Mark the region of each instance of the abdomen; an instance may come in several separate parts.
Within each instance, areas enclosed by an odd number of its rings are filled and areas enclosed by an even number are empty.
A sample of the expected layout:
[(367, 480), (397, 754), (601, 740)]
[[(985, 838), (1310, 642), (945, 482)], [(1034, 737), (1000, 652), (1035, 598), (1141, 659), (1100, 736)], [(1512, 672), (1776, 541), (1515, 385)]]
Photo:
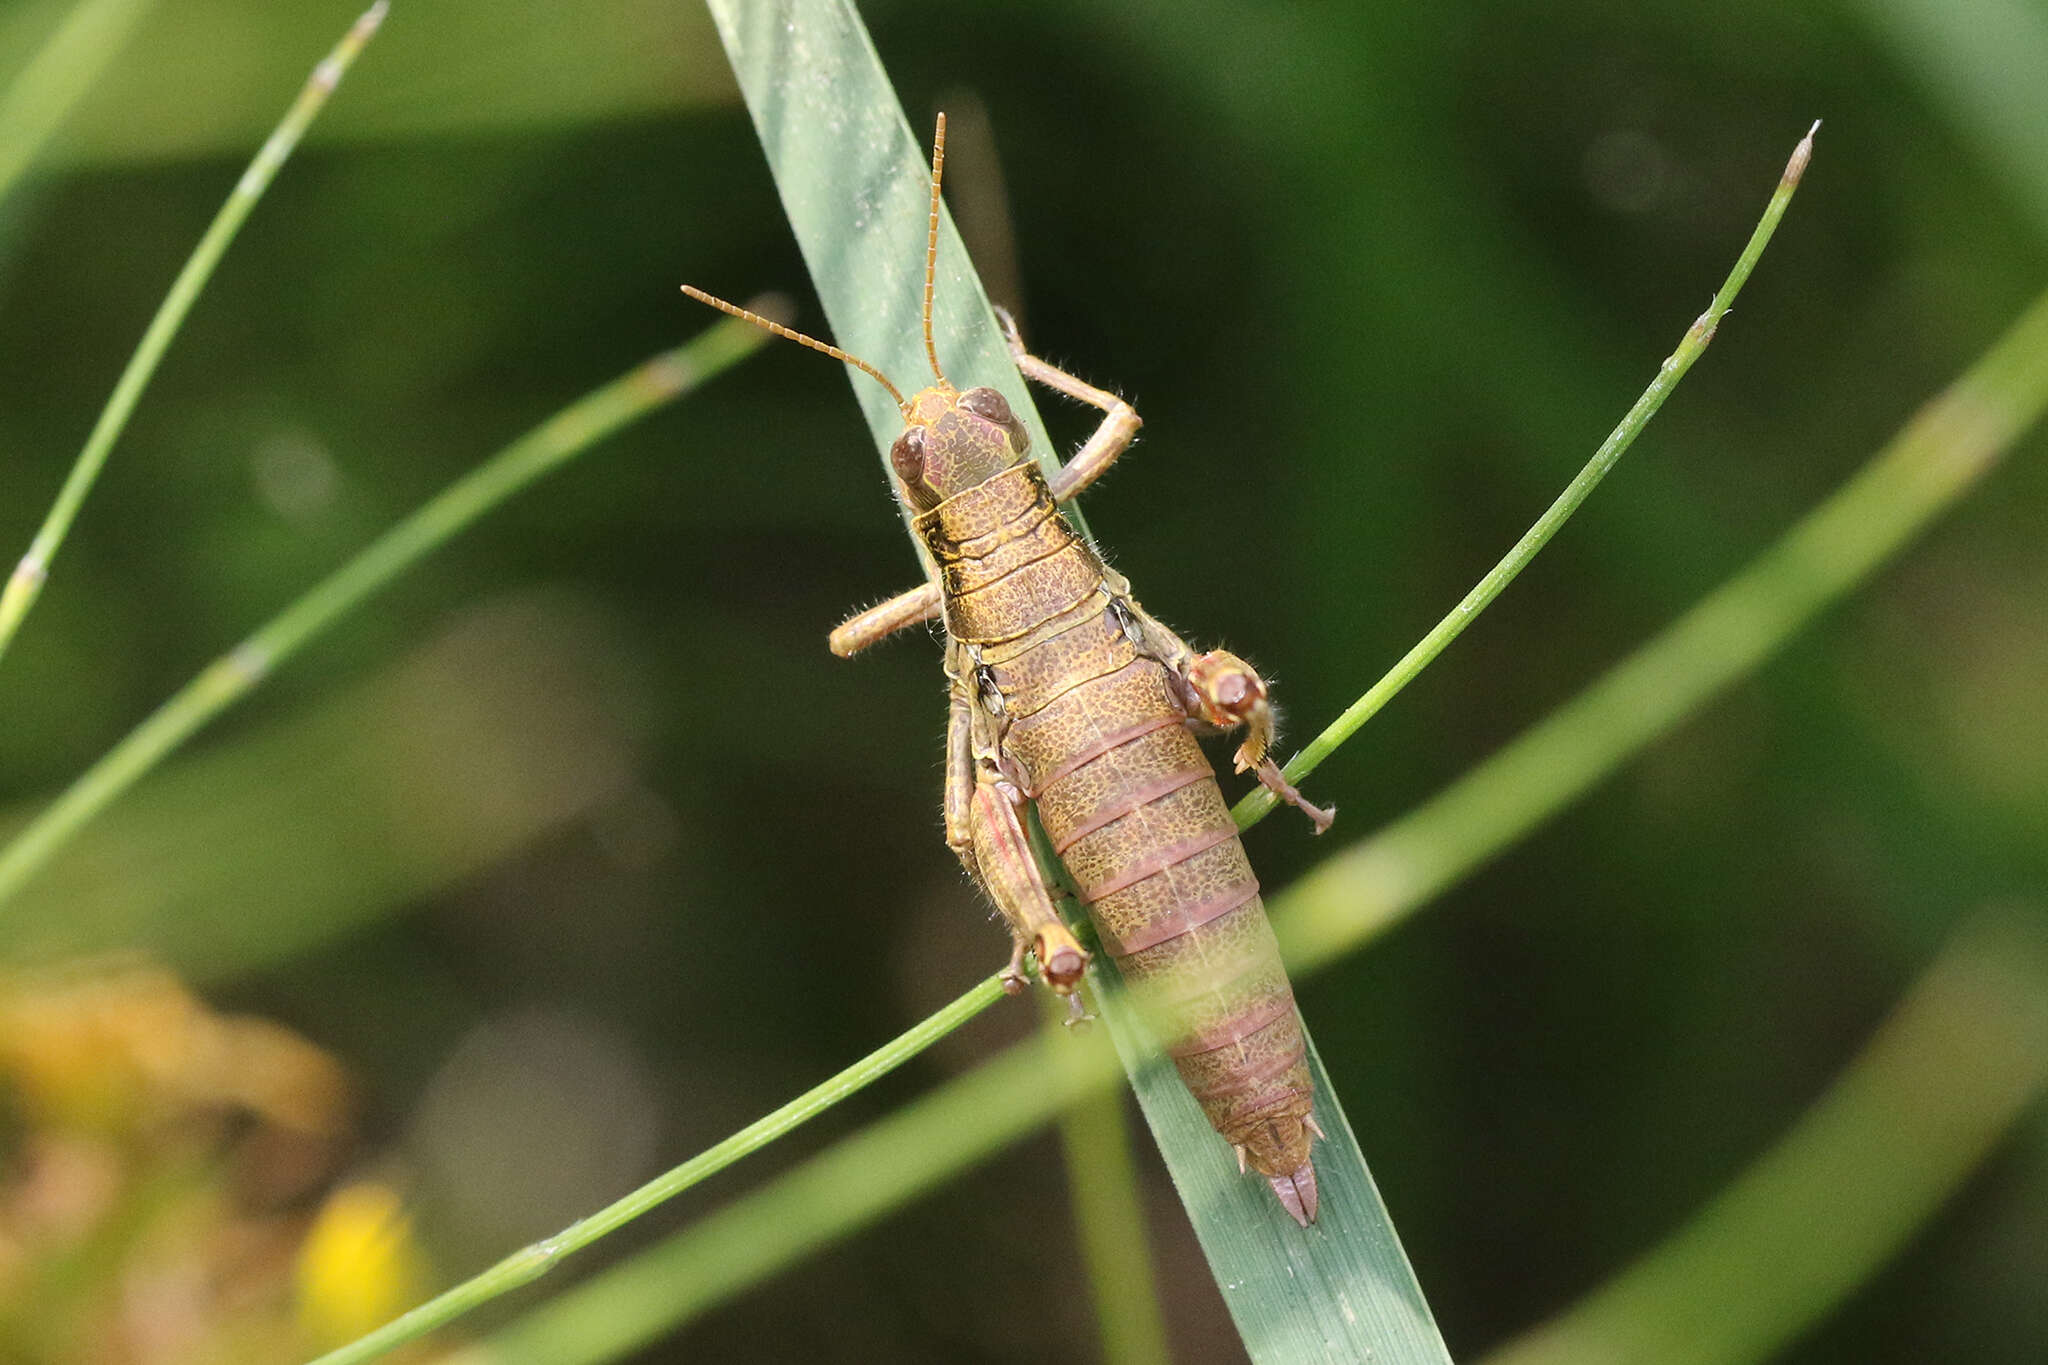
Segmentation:
[(1187, 727), (1166, 667), (1140, 652), (1108, 605), (1101, 562), (1061, 516), (1035, 466), (1019, 465), (921, 515), (915, 522), (939, 563), (949, 634), (974, 647), (1002, 698), (1003, 752), (1036, 802), (1042, 823), (1078, 887), (1103, 944), (1127, 977), (1161, 1002), (1159, 1030), (1184, 1080), (1214, 1127), (1263, 1175), (1307, 1179), (1311, 1085), (1293, 996), (1249, 865), (1210, 765)]
[(1025, 770), (1045, 828), (1086, 902), (1100, 939), (1128, 979), (1163, 998), (1170, 1054), (1214, 1127), (1265, 1174), (1293, 1174), (1307, 1159), (1299, 1122), (1309, 1114), (1312, 1093), (1293, 996), (1248, 861), (1208, 761), (1184, 723), (1164, 666), (1138, 653), (1104, 612), (1023, 650), (1002, 666), (1011, 720), (1003, 749)]

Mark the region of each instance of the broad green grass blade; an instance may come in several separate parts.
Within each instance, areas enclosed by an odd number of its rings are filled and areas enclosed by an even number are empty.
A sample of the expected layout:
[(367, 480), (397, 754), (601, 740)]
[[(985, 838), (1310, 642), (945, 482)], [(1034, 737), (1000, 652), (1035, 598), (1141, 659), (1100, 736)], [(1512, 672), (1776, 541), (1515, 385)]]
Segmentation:
[(1139, 1011), (1118, 1003), (1123, 989), (1109, 984), (1107, 966), (1090, 976), (1130, 1080), (1162, 1152), (1247, 1351), (1254, 1361), (1450, 1360), (1437, 1326), (1362, 1157), (1351, 1159), (1359, 1146), (1306, 1028), (1309, 1062), (1317, 1097), (1314, 1111), (1330, 1139), (1314, 1148), (1321, 1208), (1317, 1223), (1305, 1230), (1295, 1226), (1260, 1180), (1240, 1174), (1228, 1147), (1221, 1142), (1154, 1039), (1144, 1035)]
[(357, 56), (375, 34), (386, 11), (388, 0), (376, 0), (318, 65), (286, 113), (255, 155), (175, 280), (124, 369), (32, 543), (0, 591), (0, 658), (41, 592), (55, 556), (160, 361), (237, 233)]
[[(836, 345), (874, 364), (908, 394), (930, 377), (920, 326), (929, 185), (928, 130), (912, 131), (858, 15), (848, 0), (712, 0), (710, 7), (776, 180), (789, 224), (808, 265)], [(998, 328), (983, 288), (948, 215), (942, 215), (933, 323), (938, 357), (956, 386), (987, 385), (1000, 389), (1030, 430), (1035, 454), (1050, 472), (1060, 461)], [(847, 371), (882, 458), (903, 425), (901, 415), (878, 384)], [(753, 284), (692, 279), (689, 283), (721, 294)]]
[(1571, 1365), (1591, 1361), (1639, 1361), (1670, 1365), (1746, 1365), (1771, 1358), (1872, 1275), (1954, 1191), (2048, 1084), (2048, 927), (2037, 912), (1985, 913), (1968, 922), (1834, 1086), (1779, 1143), (1750, 1166), (1677, 1233), (1571, 1309), (1488, 1356), (1485, 1365)]
[[(839, 346), (875, 364), (908, 392), (929, 372), (919, 320), (929, 176), (923, 148), (912, 132), (858, 15), (846, 0), (785, 0), (772, 4), (715, 0), (712, 9)], [(1336, 1096), (1320, 1078), (1316, 1110), (1329, 1138), (1315, 1150), (1318, 1179), (1335, 1202), (1316, 1228), (1297, 1228), (1259, 1180), (1235, 1176), (1231, 1153), (1190, 1100), (1176, 1107), (1160, 1085), (1140, 1084), (1139, 1096), (1247, 1347), (1257, 1360), (1346, 1359), (1449, 1361)], [(1058, 464), (971, 265), (948, 220), (941, 236), (934, 330), (940, 362), (956, 385), (988, 383), (1000, 387), (1033, 430), (1035, 448), (1050, 470)], [(901, 430), (901, 414), (881, 386), (856, 373), (853, 382), (881, 455)], [(1098, 988), (1098, 1006), (1113, 1026), (1125, 1064), (1144, 1076), (1143, 1054), (1126, 1031), (1119, 995)], [(1218, 1178), (1219, 1162), (1240, 1188), (1225, 1193)]]
[(5, 198), (81, 96), (123, 44), (139, 18), (149, 10), (156, 0), (80, 0), (0, 95), (0, 201)]
[[(1550, 716), (1409, 815), (1338, 856), (1270, 903), (1291, 971), (1308, 972), (1369, 942), (1587, 792), (1730, 683), (1745, 675), (1894, 554), (1994, 468), (2048, 408), (2048, 294), (2043, 294), (1959, 380), (1932, 402), (1855, 476), (1731, 581)], [(1099, 1051), (1080, 1052), (1075, 1041), (1035, 1038), (832, 1148), (729, 1207), (527, 1315), (464, 1355), (466, 1362), (546, 1361), (569, 1365), (608, 1360), (646, 1343), (1001, 1149), (1114, 1075)]]

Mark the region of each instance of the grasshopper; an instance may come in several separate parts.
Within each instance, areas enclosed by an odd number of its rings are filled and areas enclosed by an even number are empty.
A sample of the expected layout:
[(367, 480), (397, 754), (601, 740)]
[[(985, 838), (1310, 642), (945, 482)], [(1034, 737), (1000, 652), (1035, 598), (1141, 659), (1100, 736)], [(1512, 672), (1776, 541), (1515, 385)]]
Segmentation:
[(1060, 916), (1026, 837), (1026, 803), (1033, 803), (1106, 948), (1127, 978), (1163, 1003), (1170, 1056), (1212, 1124), (1303, 1227), (1316, 1218), (1313, 1096), (1297, 1009), (1250, 867), (1213, 771), (1193, 734), (1245, 729), (1235, 763), (1326, 830), (1333, 814), (1307, 802), (1272, 761), (1275, 719), (1266, 683), (1247, 662), (1221, 649), (1199, 654), (1147, 612), (1060, 510), (1127, 450), (1142, 423), (1130, 404), (1030, 354), (1007, 313), (1001, 318), (1016, 365), (1026, 378), (1104, 412), (1099, 428), (1050, 479), (1027, 457), (1028, 432), (995, 388), (955, 389), (939, 364), (931, 326), (946, 128), (943, 113), (934, 136), (922, 314), (925, 349), (935, 381), (908, 398), (872, 364), (686, 285), (691, 297), (854, 366), (887, 388), (906, 421), (889, 454), (896, 489), (937, 568), (937, 578), (853, 617), (831, 633), (830, 648), (846, 658), (915, 623), (942, 621), (950, 699), (944, 810), (946, 840), (1007, 922), (1013, 941), (1004, 987), (1021, 991), (1027, 954), (1035, 956), (1042, 980), (1073, 1007), (1089, 955)]

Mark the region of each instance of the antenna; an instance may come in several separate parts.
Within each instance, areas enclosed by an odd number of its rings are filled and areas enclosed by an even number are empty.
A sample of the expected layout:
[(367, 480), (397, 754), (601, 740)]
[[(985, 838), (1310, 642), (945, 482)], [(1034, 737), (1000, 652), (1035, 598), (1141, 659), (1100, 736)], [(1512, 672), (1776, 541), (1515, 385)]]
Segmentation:
[[(887, 390), (901, 411), (908, 415), (909, 407), (899, 390), (875, 366), (836, 347), (784, 326), (758, 314), (685, 284), (681, 290), (694, 299), (761, 328), (776, 336), (793, 341), (851, 365), (873, 378)], [(929, 316), (930, 283), (928, 275), (926, 314), (926, 340), (930, 347)]]
[(948, 383), (938, 361), (933, 335), (933, 306), (935, 273), (941, 206), (941, 183), (944, 158), (946, 123), (945, 113), (939, 112), (933, 150), (929, 218), (922, 314), (923, 337), (930, 365), (941, 384)]

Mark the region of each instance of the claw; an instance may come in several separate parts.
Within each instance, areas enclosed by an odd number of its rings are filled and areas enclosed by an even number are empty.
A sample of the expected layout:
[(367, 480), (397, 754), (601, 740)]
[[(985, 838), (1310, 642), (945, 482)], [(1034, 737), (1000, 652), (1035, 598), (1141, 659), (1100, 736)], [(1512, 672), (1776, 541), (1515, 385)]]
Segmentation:
[(1002, 989), (1006, 995), (1013, 996), (1020, 994), (1026, 988), (1027, 980), (1024, 969), (1024, 959), (1028, 946), (1021, 940), (1017, 940), (1014, 946), (1012, 956), (1000, 974)]
[(1020, 356), (1026, 354), (1019, 327), (1009, 310), (998, 303), (992, 306), (998, 319), (1002, 333), (1013, 355)]
[(1068, 1015), (1062, 1022), (1067, 1027), (1078, 1031), (1084, 1031), (1091, 1026), (1096, 1016), (1086, 1009), (1080, 993), (1076, 992), (1068, 996)]
[(1327, 1140), (1327, 1136), (1315, 1120), (1312, 1114), (1303, 1115), (1302, 1121), (1303, 1125), (1316, 1139)]
[(1248, 1155), (1247, 1148), (1241, 1144), (1233, 1144), (1233, 1150), (1236, 1155), (1240, 1176), (1246, 1174), (1248, 1170)]
[(1281, 1203), (1300, 1226), (1305, 1228), (1315, 1221), (1318, 1204), (1317, 1186), (1312, 1163), (1305, 1162), (1291, 1176), (1277, 1175), (1268, 1177), (1269, 1182)]

